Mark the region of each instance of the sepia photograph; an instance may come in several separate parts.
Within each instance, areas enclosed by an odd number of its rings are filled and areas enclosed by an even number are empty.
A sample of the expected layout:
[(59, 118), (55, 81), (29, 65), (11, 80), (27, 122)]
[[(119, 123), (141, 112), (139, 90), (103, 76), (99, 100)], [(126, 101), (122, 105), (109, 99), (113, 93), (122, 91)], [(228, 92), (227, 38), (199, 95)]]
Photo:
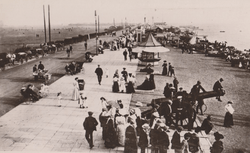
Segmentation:
[(250, 153), (250, 42), (250, 0), (90, 0), (0, 0), (0, 152), (63, 152), (104, 153)]

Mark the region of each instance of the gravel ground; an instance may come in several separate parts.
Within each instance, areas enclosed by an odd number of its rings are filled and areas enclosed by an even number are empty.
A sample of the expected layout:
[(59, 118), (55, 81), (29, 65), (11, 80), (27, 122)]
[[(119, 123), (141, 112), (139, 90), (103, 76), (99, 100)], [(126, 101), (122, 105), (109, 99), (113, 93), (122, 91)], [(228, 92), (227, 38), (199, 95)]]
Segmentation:
[[(221, 98), (224, 102), (219, 102), (214, 98), (205, 99), (204, 101), (208, 108), (204, 116), (198, 115), (198, 117), (201, 121), (208, 115), (212, 115), (212, 121), (215, 126), (213, 130), (209, 135), (209, 138), (212, 144), (214, 141), (213, 133), (218, 131), (224, 135), (223, 144), (224, 142), (224, 153), (237, 153), (238, 150), (243, 150), (246, 152), (250, 152), (250, 139), (247, 135), (250, 131), (250, 106), (249, 101), (250, 97), (249, 90), (250, 92), (249, 84), (250, 72), (246, 70), (235, 67), (231, 67), (229, 62), (227, 62), (223, 59), (214, 57), (205, 57), (204, 54), (186, 54), (188, 53), (181, 54), (181, 50), (170, 47), (167, 47), (172, 51), (165, 53), (160, 53), (161, 59), (160, 64), (153, 67), (154, 71), (159, 71), (161, 74), (163, 61), (166, 60), (172, 64), (175, 68), (176, 77), (179, 81), (179, 87), (181, 87), (188, 92), (190, 92), (192, 86), (199, 80), (201, 81), (202, 85), (207, 91), (211, 91), (214, 84), (221, 76), (224, 80), (222, 84), (227, 93)], [(166, 83), (173, 83), (173, 78), (167, 76), (155, 75), (155, 80), (156, 88), (154, 92), (148, 93), (137, 93), (133, 94), (132, 99), (131, 106), (134, 106), (136, 101), (140, 101), (144, 104), (141, 111), (149, 109), (145, 105), (153, 99), (163, 97), (163, 90)], [(229, 99), (234, 102), (233, 106), (235, 110), (234, 116), (234, 121), (235, 125), (231, 128), (223, 128), (223, 123), (225, 112), (224, 107)], [(137, 82), (136, 85), (140, 85), (144, 81), (145, 73), (138, 71), (143, 67), (139, 67), (136, 75)]]

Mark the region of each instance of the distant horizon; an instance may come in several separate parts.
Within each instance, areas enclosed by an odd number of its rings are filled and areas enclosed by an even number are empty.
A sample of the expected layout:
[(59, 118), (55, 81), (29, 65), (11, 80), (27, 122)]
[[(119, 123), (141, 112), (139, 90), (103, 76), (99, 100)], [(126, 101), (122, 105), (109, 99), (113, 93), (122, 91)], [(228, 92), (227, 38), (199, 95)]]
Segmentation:
[(15, 27), (24, 26), (35, 27), (43, 25), (43, 5), (45, 9), (45, 13), (46, 23), (48, 23), (48, 5), (50, 5), (50, 13), (51, 25), (58, 26), (79, 23), (88, 23), (93, 24), (95, 21), (95, 10), (100, 19), (100, 23), (111, 23), (115, 20), (116, 25), (127, 22), (128, 23), (143, 23), (145, 18), (149, 24), (156, 22), (161, 22), (165, 21), (167, 24), (174, 25), (192, 25), (209, 24), (213, 23), (218, 25), (225, 24), (234, 24), (238, 23), (237, 26), (244, 26), (249, 24), (244, 19), (250, 18), (250, 11), (247, 6), (250, 6), (250, 1), (246, 0), (241, 0), (237, 1), (231, 0), (209, 0), (211, 1), (191, 0), (187, 1), (183, 0), (153, 0), (155, 1), (147, 0), (129, 0), (125, 1), (109, 0), (104, 1), (100, 0), (72, 0), (74, 1), (66, 0), (60, 0), (60, 3), (56, 0), (0, 0), (0, 26), (10, 26)]

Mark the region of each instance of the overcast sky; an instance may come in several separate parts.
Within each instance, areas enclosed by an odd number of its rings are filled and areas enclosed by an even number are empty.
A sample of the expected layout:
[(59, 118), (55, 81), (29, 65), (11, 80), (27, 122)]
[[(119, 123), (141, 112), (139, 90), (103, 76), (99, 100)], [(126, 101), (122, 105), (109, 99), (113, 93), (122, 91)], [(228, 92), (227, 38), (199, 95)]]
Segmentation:
[(0, 0), (0, 23), (9, 26), (43, 26), (43, 5), (45, 5), (46, 17), (47, 18), (48, 5), (50, 5), (51, 23), (53, 25), (67, 25), (71, 23), (94, 23), (95, 20), (94, 15), (94, 10), (97, 10), (97, 14), (99, 15), (101, 23), (112, 23), (114, 18), (117, 25), (124, 21), (126, 16), (128, 22), (135, 22), (143, 23), (143, 18), (146, 17), (148, 23), (152, 23), (152, 16), (155, 22), (159, 22), (166, 21), (167, 23), (174, 24), (176, 23), (188, 25), (193, 24), (222, 23), (229, 24), (250, 24), (250, 0)]

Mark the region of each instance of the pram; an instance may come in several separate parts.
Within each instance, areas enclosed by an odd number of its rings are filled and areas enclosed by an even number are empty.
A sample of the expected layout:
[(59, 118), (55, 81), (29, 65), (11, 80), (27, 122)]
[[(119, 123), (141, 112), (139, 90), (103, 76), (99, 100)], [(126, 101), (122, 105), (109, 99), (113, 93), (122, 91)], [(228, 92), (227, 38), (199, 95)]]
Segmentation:
[(92, 62), (93, 58), (90, 52), (86, 52), (85, 55), (85, 57), (86, 61), (91, 62)]

